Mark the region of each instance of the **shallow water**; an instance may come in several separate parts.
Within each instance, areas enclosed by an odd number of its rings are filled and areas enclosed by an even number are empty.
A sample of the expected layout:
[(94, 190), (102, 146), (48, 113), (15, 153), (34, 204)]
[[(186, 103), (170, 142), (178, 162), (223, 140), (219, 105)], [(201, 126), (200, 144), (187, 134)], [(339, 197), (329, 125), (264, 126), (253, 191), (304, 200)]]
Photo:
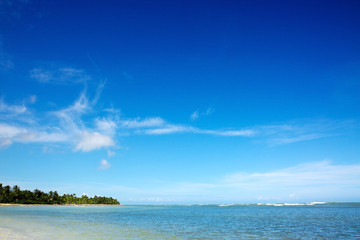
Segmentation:
[(188, 206), (24, 206), (0, 207), (0, 239), (114, 239), (360, 239), (360, 204), (322, 204), (318, 205), (244, 205), (221, 206), (216, 205)]

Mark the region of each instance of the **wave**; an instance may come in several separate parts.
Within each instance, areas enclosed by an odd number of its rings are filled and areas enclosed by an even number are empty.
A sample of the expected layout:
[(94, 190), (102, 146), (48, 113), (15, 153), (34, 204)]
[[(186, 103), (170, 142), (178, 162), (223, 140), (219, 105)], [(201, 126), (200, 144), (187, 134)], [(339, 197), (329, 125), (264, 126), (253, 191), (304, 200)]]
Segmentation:
[(311, 203), (306, 203), (306, 205), (316, 205), (327, 204), (327, 202), (309, 202)]
[(274, 206), (278, 206), (276, 207), (283, 206), (309, 206), (316, 205), (329, 204), (326, 202), (310, 202), (308, 203), (258, 203), (257, 205)]

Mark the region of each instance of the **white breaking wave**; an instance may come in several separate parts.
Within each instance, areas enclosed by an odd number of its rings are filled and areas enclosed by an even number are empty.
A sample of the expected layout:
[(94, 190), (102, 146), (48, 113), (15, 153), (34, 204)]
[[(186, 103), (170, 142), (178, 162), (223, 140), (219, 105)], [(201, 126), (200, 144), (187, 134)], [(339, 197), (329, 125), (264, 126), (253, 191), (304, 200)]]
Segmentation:
[(278, 206), (276, 207), (283, 206), (305, 206), (305, 205), (309, 206), (314, 205), (327, 204), (327, 202), (310, 202), (308, 203), (259, 203), (256, 205), (274, 206)]

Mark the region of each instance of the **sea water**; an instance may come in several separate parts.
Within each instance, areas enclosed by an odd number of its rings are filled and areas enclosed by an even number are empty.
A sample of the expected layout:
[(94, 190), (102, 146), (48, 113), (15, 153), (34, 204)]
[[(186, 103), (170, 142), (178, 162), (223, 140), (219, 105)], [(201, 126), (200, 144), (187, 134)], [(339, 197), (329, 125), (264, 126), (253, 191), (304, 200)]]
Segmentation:
[(310, 204), (306, 205), (298, 204), (238, 205), (205, 205), (183, 206), (18, 206), (0, 207), (0, 239), (14, 240), (19, 239), (360, 239), (360, 203), (343, 203), (341, 204)]

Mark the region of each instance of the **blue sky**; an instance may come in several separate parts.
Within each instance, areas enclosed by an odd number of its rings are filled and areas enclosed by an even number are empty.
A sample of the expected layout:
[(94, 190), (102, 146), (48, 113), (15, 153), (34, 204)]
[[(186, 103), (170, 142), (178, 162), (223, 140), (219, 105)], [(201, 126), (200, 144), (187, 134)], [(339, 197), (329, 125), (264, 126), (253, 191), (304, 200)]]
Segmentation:
[(356, 1), (85, 1), (61, 1), (9, 0), (0, 3), (0, 182), (12, 185), (17, 184), (24, 189), (57, 190), (62, 193), (114, 196), (124, 204), (145, 204), (295, 202), (324, 201), (359, 201), (360, 193), (360, 31), (360, 3)]

